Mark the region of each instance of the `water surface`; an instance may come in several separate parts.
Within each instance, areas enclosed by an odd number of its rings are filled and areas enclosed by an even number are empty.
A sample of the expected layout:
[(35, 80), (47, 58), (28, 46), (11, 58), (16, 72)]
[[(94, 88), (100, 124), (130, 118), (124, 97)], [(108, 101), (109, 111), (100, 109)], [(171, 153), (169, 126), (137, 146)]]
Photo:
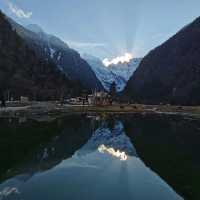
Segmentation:
[[(9, 140), (19, 140), (18, 142), (21, 146), (17, 148), (20, 152), (17, 159), (13, 160), (13, 165), (4, 159), (5, 167), (2, 167), (2, 180), (0, 186), (0, 199), (18, 199), (41, 200), (45, 199), (52, 200), (57, 199), (61, 200), (68, 199), (92, 199), (96, 200), (105, 199), (113, 199), (117, 200), (130, 199), (147, 200), (151, 199), (176, 200), (183, 199), (183, 196), (193, 200), (197, 197), (192, 190), (192, 196), (190, 196), (191, 188), (193, 183), (188, 183), (190, 190), (184, 189), (184, 181), (182, 185), (175, 182), (180, 180), (176, 168), (170, 169), (175, 163), (169, 163), (163, 167), (161, 163), (163, 160), (165, 165), (167, 160), (171, 162), (175, 159), (181, 164), (188, 164), (181, 156), (185, 156), (186, 160), (190, 158), (190, 154), (194, 156), (189, 147), (191, 144), (195, 148), (191, 141), (185, 141), (186, 137), (183, 128), (187, 132), (189, 126), (191, 134), (197, 134), (198, 126), (198, 122), (193, 122), (175, 117), (170, 117), (130, 115), (124, 116), (110, 116), (106, 117), (92, 116), (73, 116), (46, 123), (38, 123), (31, 121), (1, 121), (4, 131), (14, 137)], [(179, 146), (186, 142), (188, 142), (188, 147), (182, 150), (183, 155), (179, 151)], [(190, 160), (190, 169), (197, 160)], [(32, 148), (22, 145), (27, 141)], [(35, 134), (31, 139), (25, 138), (30, 134)], [(26, 153), (21, 149), (31, 149)], [(179, 135), (182, 129), (182, 139)], [(169, 177), (176, 175), (173, 180)], [(8, 131), (7, 127), (14, 127)], [(42, 141), (38, 146), (38, 140)], [(184, 172), (180, 169), (180, 175)], [(184, 173), (191, 173), (185, 170)], [(50, 136), (46, 138), (46, 133)], [(197, 172), (195, 176), (200, 176)], [(21, 141), (19, 138), (22, 133)], [(6, 155), (6, 152), (0, 153)], [(189, 180), (186, 175), (182, 174)], [(198, 161), (196, 165), (198, 168)], [(173, 154), (167, 155), (172, 152)]]

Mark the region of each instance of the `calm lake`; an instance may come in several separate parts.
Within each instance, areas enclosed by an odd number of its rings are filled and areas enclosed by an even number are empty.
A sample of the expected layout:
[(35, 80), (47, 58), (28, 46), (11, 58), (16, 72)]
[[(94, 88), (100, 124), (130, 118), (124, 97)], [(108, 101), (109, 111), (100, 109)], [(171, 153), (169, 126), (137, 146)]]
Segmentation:
[(78, 115), (79, 114), (49, 121), (45, 121), (27, 120), (26, 118), (12, 119), (0, 119), (0, 200), (96, 200), (158, 200), (172, 200), (189, 199), (200, 200), (200, 120), (191, 118), (172, 115), (135, 114), (117, 115), (107, 115), (103, 114), (99, 115), (92, 114)]

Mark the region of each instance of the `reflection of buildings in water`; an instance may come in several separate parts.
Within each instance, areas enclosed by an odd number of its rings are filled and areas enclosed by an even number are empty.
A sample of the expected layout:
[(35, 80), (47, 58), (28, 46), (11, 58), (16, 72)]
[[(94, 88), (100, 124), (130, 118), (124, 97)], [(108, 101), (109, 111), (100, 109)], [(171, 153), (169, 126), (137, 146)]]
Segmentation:
[(27, 119), (24, 115), (23, 117), (19, 117), (19, 122), (20, 124), (23, 123), (27, 122)]

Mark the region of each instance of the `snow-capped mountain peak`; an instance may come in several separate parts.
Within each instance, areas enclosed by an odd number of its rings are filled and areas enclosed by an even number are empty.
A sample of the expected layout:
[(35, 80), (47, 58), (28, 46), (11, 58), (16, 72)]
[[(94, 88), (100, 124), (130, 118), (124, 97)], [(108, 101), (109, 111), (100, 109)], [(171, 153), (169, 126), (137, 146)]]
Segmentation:
[(132, 54), (128, 53), (126, 53), (122, 56), (119, 56), (114, 58), (110, 60), (107, 58), (106, 57), (103, 61), (103, 64), (108, 67), (113, 64), (116, 65), (121, 63), (121, 64), (130, 62), (131, 58), (132, 60), (133, 58)]
[(90, 55), (84, 54), (83, 57), (89, 64), (104, 87), (106, 91), (109, 91), (110, 89), (111, 84), (114, 82), (116, 83), (117, 91), (120, 92), (125, 88), (127, 82), (130, 78), (139, 65), (141, 61), (141, 58), (136, 58), (132, 59), (128, 62), (120, 62), (117, 64), (110, 64), (109, 66), (105, 66), (103, 62), (100, 59)]
[(113, 64), (108, 66), (108, 67), (111, 71), (117, 75), (122, 77), (127, 81), (129, 80), (131, 76), (137, 68), (139, 65), (141, 61), (141, 58), (133, 58), (128, 62), (120, 62), (117, 64)]

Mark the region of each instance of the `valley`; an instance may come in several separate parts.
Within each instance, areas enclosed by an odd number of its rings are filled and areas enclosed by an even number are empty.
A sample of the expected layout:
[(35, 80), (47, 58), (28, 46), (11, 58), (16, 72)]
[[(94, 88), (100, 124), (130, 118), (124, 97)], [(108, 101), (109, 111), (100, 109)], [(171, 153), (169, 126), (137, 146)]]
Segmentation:
[(0, 0), (0, 200), (131, 200), (200, 200), (200, 157), (200, 34), (199, 2), (193, 0), (181, 2), (177, 1), (147, 1), (127, 0), (123, 1), (109, 0), (102, 0), (34, 1)]

